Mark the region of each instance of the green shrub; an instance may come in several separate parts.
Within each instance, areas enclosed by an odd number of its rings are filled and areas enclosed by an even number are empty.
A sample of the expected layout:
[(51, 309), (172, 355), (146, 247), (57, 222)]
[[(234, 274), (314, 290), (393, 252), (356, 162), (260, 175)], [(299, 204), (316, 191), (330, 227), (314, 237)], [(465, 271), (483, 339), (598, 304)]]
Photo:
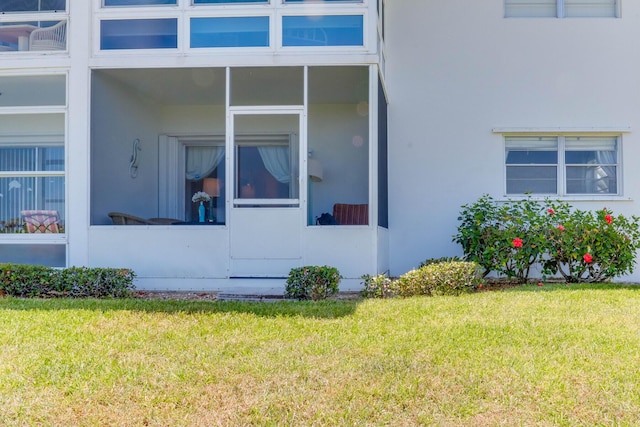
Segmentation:
[(400, 296), (406, 297), (420, 295), (432, 296), (433, 295), (458, 295), (462, 293), (475, 291), (482, 280), (481, 269), (476, 262), (456, 261), (433, 263), (408, 272), (393, 282), (392, 287), (392, 292)]
[(335, 267), (323, 266), (307, 266), (291, 269), (286, 283), (285, 297), (301, 300), (318, 300), (325, 299), (329, 296), (337, 293), (339, 289), (338, 285), (342, 277)]
[(569, 282), (589, 282), (604, 281), (633, 271), (636, 251), (640, 246), (639, 218), (634, 216), (629, 219), (621, 215), (614, 217), (609, 209), (592, 212), (573, 210), (567, 202), (546, 200), (543, 204), (529, 198), (497, 204), (490, 196), (484, 195), (475, 203), (462, 206), (457, 234), (453, 236), (453, 241), (461, 244), (466, 259), (477, 262), (484, 270), (485, 275), (492, 271), (523, 283), (528, 280), (533, 264), (541, 264), (543, 275), (559, 275)]
[(75, 267), (65, 269), (57, 269), (38, 265), (16, 264), (0, 264), (0, 290), (10, 296), (23, 297), (68, 297), (123, 298), (132, 296), (134, 288), (133, 281), (135, 275), (131, 270), (125, 269)]
[(107, 297), (114, 298), (124, 298), (132, 296), (133, 288), (133, 279), (135, 275), (131, 270), (125, 269), (100, 268), (72, 267), (67, 269), (59, 271), (57, 276), (60, 284), (60, 288), (66, 295), (77, 298), (86, 297), (103, 298)]
[(636, 252), (640, 247), (639, 218), (634, 216), (629, 219), (622, 215), (614, 216), (611, 210), (605, 208), (596, 212), (570, 211), (569, 206), (563, 203), (556, 203), (548, 210), (551, 223), (546, 232), (546, 249), (547, 255), (542, 261), (544, 274), (559, 274), (568, 282), (600, 282), (634, 271)]
[(381, 274), (373, 276), (369, 275), (364, 275), (361, 277), (363, 280), (363, 289), (361, 292), (362, 296), (366, 298), (388, 298), (396, 296), (393, 286), (393, 280), (385, 274)]
[(10, 296), (23, 297), (35, 297), (55, 290), (55, 272), (54, 268), (37, 265), (15, 264), (0, 264), (0, 290)]
[(464, 206), (458, 219), (461, 223), (458, 228), (458, 233), (453, 237), (453, 241), (462, 245), (465, 259), (476, 262), (483, 267), (485, 276), (492, 271), (522, 283), (527, 281), (532, 266), (539, 261), (546, 240), (545, 231), (549, 222), (544, 215), (545, 206), (534, 200), (526, 199), (498, 204), (488, 195), (484, 195), (475, 203)]
[(441, 263), (446, 262), (460, 261), (464, 261), (464, 259), (460, 257), (454, 256), (453, 257), (449, 257), (431, 258), (427, 259), (419, 264), (418, 268), (420, 268), (429, 265)]

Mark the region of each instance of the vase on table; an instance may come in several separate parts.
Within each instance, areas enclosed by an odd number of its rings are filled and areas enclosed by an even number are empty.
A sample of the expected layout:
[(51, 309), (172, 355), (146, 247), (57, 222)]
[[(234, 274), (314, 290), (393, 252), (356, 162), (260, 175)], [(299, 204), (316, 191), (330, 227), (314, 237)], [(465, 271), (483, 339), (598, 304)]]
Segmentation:
[(199, 221), (200, 223), (204, 223), (205, 221), (205, 208), (202, 201), (201, 200), (198, 209)]

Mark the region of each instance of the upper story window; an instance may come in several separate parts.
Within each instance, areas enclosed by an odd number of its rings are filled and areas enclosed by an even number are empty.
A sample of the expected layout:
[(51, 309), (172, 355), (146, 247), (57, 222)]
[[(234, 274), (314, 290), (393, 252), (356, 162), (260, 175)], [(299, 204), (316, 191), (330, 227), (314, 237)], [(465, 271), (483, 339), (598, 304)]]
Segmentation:
[(225, 47), (265, 47), (269, 46), (269, 17), (265, 16), (258, 16), (256, 17), (215, 17), (191, 18), (190, 33), (190, 48)]
[(0, 3), (0, 13), (13, 12), (39, 12), (62, 11), (66, 11), (66, 0), (2, 0)]
[(246, 3), (269, 3), (269, 0), (193, 0), (193, 4), (195, 5), (202, 4), (225, 4)]
[(364, 42), (364, 21), (362, 15), (324, 15), (322, 16), (284, 16), (282, 19), (282, 46), (363, 46)]
[(515, 136), (505, 138), (506, 190), (507, 195), (530, 194), (565, 195), (618, 195), (620, 190), (619, 185), (620, 168), (619, 149), (619, 136)]
[(176, 5), (178, 0), (104, 0), (104, 7), (121, 6), (135, 6), (158, 5)]
[(364, 1), (360, 0), (284, 0), (284, 3), (336, 3), (340, 3), (338, 2), (347, 3), (361, 3)]
[(619, 0), (505, 0), (505, 17), (555, 17), (560, 18), (583, 17), (605, 17), (614, 18), (619, 16)]
[(35, 51), (67, 51), (67, 21), (65, 15), (67, 4), (67, 0), (0, 0), (0, 52)]
[(102, 20), (100, 28), (100, 49), (105, 50), (134, 49), (156, 49), (177, 48), (177, 19), (169, 18), (165, 19), (134, 19), (112, 20)]
[(261, 0), (100, 0), (102, 7), (98, 14), (99, 23), (97, 31), (95, 47), (102, 51), (152, 49), (173, 49), (177, 50), (247, 48), (257, 49), (267, 53), (290, 47), (349, 47), (361, 49), (366, 46), (365, 26), (371, 22), (368, 13), (377, 13), (373, 10), (377, 2), (366, 3), (362, 0)]

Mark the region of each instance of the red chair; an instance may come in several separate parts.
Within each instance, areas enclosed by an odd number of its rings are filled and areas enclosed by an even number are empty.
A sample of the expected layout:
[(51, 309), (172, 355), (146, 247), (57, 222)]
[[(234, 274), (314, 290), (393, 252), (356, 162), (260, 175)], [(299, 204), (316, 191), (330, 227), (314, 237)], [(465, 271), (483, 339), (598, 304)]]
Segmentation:
[(333, 205), (333, 215), (339, 225), (368, 225), (368, 204), (344, 204), (338, 203)]
[(60, 220), (59, 212), (56, 210), (23, 210), (21, 212), (24, 228), (27, 233), (62, 233), (62, 226)]

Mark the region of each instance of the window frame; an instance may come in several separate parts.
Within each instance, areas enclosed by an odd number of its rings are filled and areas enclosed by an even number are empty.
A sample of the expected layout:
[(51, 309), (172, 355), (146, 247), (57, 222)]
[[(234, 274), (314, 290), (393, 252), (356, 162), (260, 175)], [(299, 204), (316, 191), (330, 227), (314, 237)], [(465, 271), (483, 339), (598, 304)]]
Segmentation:
[[(514, 0), (504, 0), (504, 18), (538, 18), (569, 19), (578, 18), (587, 19), (591, 18), (600, 19), (605, 18), (616, 19), (621, 17), (621, 0), (613, 0), (614, 4), (614, 16), (605, 16), (601, 15), (589, 16), (567, 16), (566, 9), (566, 5), (567, 1), (573, 1), (571, 0), (553, 0), (555, 3), (555, 16), (531, 15), (508, 15), (509, 3)], [(538, 4), (543, 0), (531, 0), (527, 1), (532, 5)]]
[[(516, 197), (557, 197), (565, 199), (615, 199), (623, 197), (624, 193), (623, 179), (623, 132), (609, 132), (549, 133), (545, 132), (523, 133), (515, 133), (496, 131), (502, 133), (503, 177), (503, 193), (505, 197), (513, 198)], [(507, 162), (507, 141), (510, 139), (525, 138), (555, 138), (557, 143), (556, 180), (556, 193), (535, 193), (531, 194), (523, 193), (509, 193), (507, 190), (507, 170), (509, 166)], [(616, 193), (569, 193), (567, 190), (567, 167), (577, 166), (566, 161), (566, 140), (577, 137), (590, 138), (598, 137), (607, 138), (615, 138), (616, 148)]]

